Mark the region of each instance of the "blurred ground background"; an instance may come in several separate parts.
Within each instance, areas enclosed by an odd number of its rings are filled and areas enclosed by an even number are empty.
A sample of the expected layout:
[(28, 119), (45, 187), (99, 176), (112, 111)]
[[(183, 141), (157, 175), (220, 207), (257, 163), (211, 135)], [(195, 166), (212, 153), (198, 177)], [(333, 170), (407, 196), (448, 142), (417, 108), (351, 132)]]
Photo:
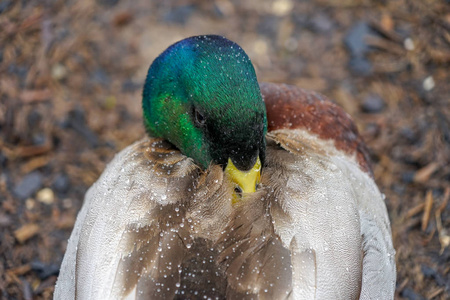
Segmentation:
[(115, 153), (144, 136), (140, 106), (142, 86), (148, 66), (157, 55), (173, 42), (192, 35), (211, 33), (223, 35), (241, 45), (253, 60), (260, 81), (285, 82), (321, 92), (343, 106), (353, 117), (370, 148), (376, 180), (384, 194), (391, 218), (398, 273), (396, 298), (401, 299), (449, 299), (450, 287), (450, 189), (450, 2), (442, 0), (389, 0), (243, 1), (233, 0), (197, 1), (54, 0), (38, 1), (0, 0), (0, 299), (51, 299), (58, 271), (73, 224), (87, 188), (96, 180)]

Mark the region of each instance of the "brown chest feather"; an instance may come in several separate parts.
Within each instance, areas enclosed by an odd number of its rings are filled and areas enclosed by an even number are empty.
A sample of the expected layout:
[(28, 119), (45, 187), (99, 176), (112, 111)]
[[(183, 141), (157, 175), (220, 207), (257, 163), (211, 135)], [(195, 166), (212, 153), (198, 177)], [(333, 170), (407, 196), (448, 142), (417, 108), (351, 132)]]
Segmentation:
[(262, 95), (266, 105), (268, 122), (268, 132), (280, 129), (304, 129), (316, 135), (323, 140), (333, 140), (336, 148), (350, 155), (355, 155), (362, 169), (372, 175), (368, 151), (351, 118), (344, 110), (330, 101), (324, 96), (315, 92), (305, 90), (297, 87), (284, 84), (262, 83), (260, 85)]

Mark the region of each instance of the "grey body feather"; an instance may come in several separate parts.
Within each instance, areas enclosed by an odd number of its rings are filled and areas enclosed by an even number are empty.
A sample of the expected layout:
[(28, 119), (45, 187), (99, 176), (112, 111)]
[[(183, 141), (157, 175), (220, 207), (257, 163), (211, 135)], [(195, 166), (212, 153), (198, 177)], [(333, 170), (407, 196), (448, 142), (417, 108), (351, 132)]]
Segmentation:
[(220, 166), (212, 166), (205, 172), (198, 169), (192, 161), (160, 139), (145, 139), (130, 146), (117, 155), (96, 183), (89, 189), (72, 233), (55, 290), (55, 299), (201, 299), (206, 298), (217, 299), (393, 299), (396, 277), (394, 255), (389, 222), (383, 198), (371, 177), (360, 169), (355, 159), (335, 149), (332, 142), (321, 140), (303, 130), (277, 130), (268, 134), (267, 159), (260, 188), (233, 207), (231, 203), (231, 191)]

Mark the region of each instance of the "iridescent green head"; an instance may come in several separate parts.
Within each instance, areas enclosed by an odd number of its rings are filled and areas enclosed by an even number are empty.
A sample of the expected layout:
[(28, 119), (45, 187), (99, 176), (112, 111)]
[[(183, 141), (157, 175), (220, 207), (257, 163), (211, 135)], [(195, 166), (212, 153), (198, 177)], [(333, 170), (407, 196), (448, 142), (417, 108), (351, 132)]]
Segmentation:
[(192, 158), (197, 164), (206, 169), (210, 163), (220, 164), (225, 167), (230, 159), (239, 171), (247, 171), (254, 167), (258, 157), (264, 164), (265, 152), (265, 134), (267, 130), (266, 110), (251, 61), (241, 47), (223, 37), (210, 35), (190, 37), (172, 45), (156, 58), (149, 69), (143, 92), (143, 101), (144, 121), (146, 129), (151, 136), (165, 138), (177, 147), (185, 155)]

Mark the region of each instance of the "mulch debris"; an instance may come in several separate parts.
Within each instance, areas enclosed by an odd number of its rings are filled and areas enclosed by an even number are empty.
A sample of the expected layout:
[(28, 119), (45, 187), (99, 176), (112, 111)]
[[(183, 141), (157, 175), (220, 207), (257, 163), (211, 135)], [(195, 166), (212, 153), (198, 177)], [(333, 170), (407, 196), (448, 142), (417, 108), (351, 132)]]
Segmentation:
[(158, 54), (173, 42), (192, 35), (211, 33), (223, 35), (240, 44), (250, 56), (261, 81), (283, 82), (318, 91), (330, 97), (352, 115), (371, 152), (375, 178), (386, 199), (391, 220), (398, 272), (396, 299), (450, 299), (450, 283), (450, 6), (448, 1), (398, 0), (393, 1), (333, 0), (298, 1), (290, 0), (239, 1), (235, 0), (197, 1), (172, 0), (164, 1), (86, 0), (18, 1), (0, 0), (0, 299), (51, 299), (58, 271), (70, 233), (88, 187), (94, 183), (115, 153), (144, 136), (141, 114), (141, 88), (149, 65)]

